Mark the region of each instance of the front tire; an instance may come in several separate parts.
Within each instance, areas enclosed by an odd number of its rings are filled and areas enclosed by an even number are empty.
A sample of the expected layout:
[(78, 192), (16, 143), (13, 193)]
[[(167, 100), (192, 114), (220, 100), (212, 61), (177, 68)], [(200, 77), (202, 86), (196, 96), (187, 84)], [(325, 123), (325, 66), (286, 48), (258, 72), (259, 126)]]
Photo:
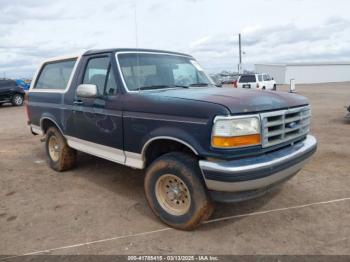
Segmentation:
[(275, 85), (274, 83), (273, 90), (274, 91), (278, 90), (277, 89), (276, 83)]
[(24, 99), (23, 95), (19, 94), (15, 94), (12, 98), (11, 102), (13, 106), (22, 106), (24, 101)]
[(55, 170), (60, 172), (65, 171), (71, 169), (75, 166), (76, 162), (76, 151), (69, 147), (64, 137), (56, 127), (50, 127), (46, 133), (46, 141), (45, 146), (49, 164), (51, 168)]
[(209, 197), (202, 178), (198, 164), (198, 160), (191, 156), (180, 152), (172, 152), (164, 155), (155, 160), (151, 166), (146, 171), (144, 186), (146, 198), (150, 207), (156, 216), (166, 224), (174, 228), (185, 230), (191, 230), (195, 228), (210, 217), (213, 211), (213, 205)]

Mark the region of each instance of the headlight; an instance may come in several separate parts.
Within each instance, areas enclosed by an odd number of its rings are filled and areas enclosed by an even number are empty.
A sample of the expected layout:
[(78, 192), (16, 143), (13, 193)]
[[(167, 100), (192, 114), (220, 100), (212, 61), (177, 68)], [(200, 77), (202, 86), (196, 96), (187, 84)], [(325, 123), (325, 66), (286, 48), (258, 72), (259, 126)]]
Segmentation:
[(218, 148), (230, 148), (257, 145), (261, 143), (260, 130), (260, 120), (258, 116), (251, 116), (243, 117), (241, 116), (236, 118), (232, 117), (218, 117), (214, 120), (214, 124), (212, 134), (212, 146)]

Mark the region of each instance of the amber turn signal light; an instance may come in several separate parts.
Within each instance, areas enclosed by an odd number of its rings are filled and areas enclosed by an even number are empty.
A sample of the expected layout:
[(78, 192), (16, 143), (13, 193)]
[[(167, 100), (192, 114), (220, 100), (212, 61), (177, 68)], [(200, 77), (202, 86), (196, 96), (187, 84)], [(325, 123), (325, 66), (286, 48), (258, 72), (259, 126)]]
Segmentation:
[(222, 137), (214, 136), (212, 139), (212, 145), (213, 147), (224, 148), (231, 148), (238, 147), (255, 145), (260, 144), (261, 140), (260, 139), (260, 134), (252, 134), (254, 135), (249, 135), (233, 137)]

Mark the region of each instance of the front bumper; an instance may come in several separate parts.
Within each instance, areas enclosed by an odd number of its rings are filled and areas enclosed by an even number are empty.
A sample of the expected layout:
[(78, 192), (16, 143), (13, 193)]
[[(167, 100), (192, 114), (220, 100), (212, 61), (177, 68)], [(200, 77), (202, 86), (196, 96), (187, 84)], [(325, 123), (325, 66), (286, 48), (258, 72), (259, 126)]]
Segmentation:
[(251, 192), (262, 192), (282, 182), (287, 180), (297, 173), (306, 163), (315, 152), (317, 147), (317, 141), (313, 136), (308, 135), (305, 140), (279, 150), (259, 156), (227, 161), (216, 162), (204, 160), (198, 161), (207, 187), (209, 191), (214, 191), (218, 196), (218, 193), (247, 193), (251, 196)]

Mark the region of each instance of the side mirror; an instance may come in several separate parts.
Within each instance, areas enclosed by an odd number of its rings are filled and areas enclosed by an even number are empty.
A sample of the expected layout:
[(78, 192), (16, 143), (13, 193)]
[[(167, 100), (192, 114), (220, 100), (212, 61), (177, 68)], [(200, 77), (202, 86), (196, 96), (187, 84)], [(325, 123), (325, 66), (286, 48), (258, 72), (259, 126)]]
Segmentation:
[(77, 88), (77, 89), (76, 93), (78, 97), (89, 98), (96, 98), (99, 96), (98, 91), (98, 89), (96, 85), (92, 84), (80, 84)]

